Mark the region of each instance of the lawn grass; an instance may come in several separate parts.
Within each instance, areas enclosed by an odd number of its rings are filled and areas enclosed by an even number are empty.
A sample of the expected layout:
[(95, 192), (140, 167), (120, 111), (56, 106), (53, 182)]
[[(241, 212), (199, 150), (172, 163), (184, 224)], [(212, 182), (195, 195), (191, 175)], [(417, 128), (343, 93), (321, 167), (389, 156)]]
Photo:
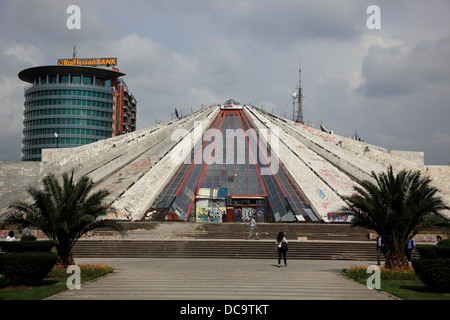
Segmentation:
[[(67, 284), (67, 280), (71, 275), (71, 273), (66, 273), (66, 268), (57, 267), (55, 266), (39, 286), (8, 286), (7, 282), (4, 278), (0, 283), (4, 282), (3, 287), (0, 291), (0, 300), (41, 300), (63, 291), (68, 290)], [(84, 283), (95, 280), (114, 271), (114, 267), (103, 265), (95, 265), (81, 264), (79, 265), (81, 272), (81, 283)]]
[[(392, 270), (385, 268), (380, 268), (380, 290), (390, 294), (401, 299), (408, 300), (450, 300), (450, 293), (446, 293), (434, 292), (425, 285), (416, 275), (413, 268), (400, 268)], [(347, 269), (342, 269), (341, 274), (362, 284), (367, 286), (367, 280), (373, 273), (367, 273), (367, 266), (355, 266)]]
[(419, 280), (381, 280), (381, 290), (386, 292), (390, 294), (405, 300), (450, 300), (450, 293), (439, 293), (431, 291), (428, 287)]
[(68, 289), (66, 283), (66, 279), (47, 278), (43, 280), (42, 284), (38, 286), (18, 286), (14, 287), (10, 286), (0, 289), (0, 300), (41, 300), (48, 297), (61, 292)]

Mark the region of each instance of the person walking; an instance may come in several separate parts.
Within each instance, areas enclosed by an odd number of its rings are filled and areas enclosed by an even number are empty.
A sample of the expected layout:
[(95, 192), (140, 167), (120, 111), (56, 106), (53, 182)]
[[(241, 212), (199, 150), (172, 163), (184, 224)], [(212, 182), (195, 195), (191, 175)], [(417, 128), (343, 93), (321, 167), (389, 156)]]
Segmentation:
[(247, 240), (249, 240), (254, 233), (256, 237), (256, 240), (259, 240), (259, 236), (257, 232), (256, 233), (257, 228), (256, 221), (254, 218), (255, 217), (251, 217), (249, 225), (250, 227), (249, 236), (248, 234)]
[(411, 260), (411, 256), (415, 249), (415, 246), (413, 241), (412, 238), (410, 238), (406, 245), (405, 249), (405, 253), (408, 260), (409, 261)]
[(386, 247), (380, 235), (377, 235), (377, 240), (376, 238), (377, 244), (377, 265), (378, 265), (382, 264), (380, 262), (381, 256), (382, 254), (385, 258), (386, 252)]
[(22, 236), (27, 236), (32, 235), (32, 234), (31, 230), (27, 227), (25, 227), (22, 231)]
[(288, 243), (285, 237), (283, 232), (279, 232), (276, 243), (277, 244), (278, 258), (278, 267), (280, 267), (281, 259), (281, 255), (283, 255), (283, 259), (285, 264), (285, 267), (287, 267), (287, 257), (286, 259), (287, 245)]

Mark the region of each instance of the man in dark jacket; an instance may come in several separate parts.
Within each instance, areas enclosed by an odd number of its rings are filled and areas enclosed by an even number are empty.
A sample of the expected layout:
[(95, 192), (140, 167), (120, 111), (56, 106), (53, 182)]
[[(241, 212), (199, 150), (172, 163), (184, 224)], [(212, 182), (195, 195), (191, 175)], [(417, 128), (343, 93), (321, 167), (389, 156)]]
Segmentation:
[(413, 241), (412, 238), (410, 238), (406, 245), (405, 249), (405, 253), (407, 257), (408, 261), (412, 260), (411, 259), (411, 256), (415, 249), (415, 246)]
[(381, 253), (385, 257), (387, 249), (383, 241), (382, 240), (381, 236), (377, 234), (376, 243), (377, 241), (377, 265), (380, 265)]

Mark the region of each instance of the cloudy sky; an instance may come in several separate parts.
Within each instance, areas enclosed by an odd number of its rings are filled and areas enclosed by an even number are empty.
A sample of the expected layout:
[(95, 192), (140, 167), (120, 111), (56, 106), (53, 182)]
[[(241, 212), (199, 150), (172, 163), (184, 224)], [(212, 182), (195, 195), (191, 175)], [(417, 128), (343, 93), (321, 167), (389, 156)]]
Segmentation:
[[(437, 165), (450, 164), (450, 0), (400, 0), (396, 1), (318, 0), (313, 1), (293, 0), (95, 0), (1, 0), (0, 5), (0, 118), (0, 161), (20, 161), (23, 108), (23, 90), (25, 85), (16, 75), (25, 68), (42, 65), (55, 65), (58, 58), (70, 58), (75, 45), (78, 57), (117, 57), (119, 70), (126, 73), (125, 80), (138, 102), (138, 129), (153, 126), (156, 121), (169, 121), (175, 108), (184, 114), (232, 98), (244, 103), (250, 103), (292, 120), (292, 95), (298, 83), (298, 71), (301, 56), (304, 116), (318, 128), (321, 122), (328, 128), (343, 136), (352, 136), (356, 130), (366, 142), (391, 149), (425, 152), (425, 163)], [(66, 14), (67, 6), (77, 4), (81, 11), (81, 30), (68, 29), (66, 23), (71, 14)], [(381, 29), (369, 29), (366, 22), (371, 16), (366, 9), (371, 5), (379, 5)]]

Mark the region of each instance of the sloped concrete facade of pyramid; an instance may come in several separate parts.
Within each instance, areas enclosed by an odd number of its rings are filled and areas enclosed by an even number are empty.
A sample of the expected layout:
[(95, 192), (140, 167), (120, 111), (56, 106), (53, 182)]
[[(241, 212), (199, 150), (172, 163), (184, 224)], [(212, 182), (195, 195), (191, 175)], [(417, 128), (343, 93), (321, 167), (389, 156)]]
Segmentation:
[[(271, 117), (259, 112), (255, 109), (251, 110), (247, 109), (247, 113), (256, 128), (261, 132), (269, 132), (278, 136), (279, 146), (279, 158), (297, 185), (314, 212), (320, 219), (326, 222), (347, 219), (338, 214), (345, 205), (341, 197), (353, 194), (353, 186), (358, 185), (350, 177), (306, 146), (292, 135), (285, 131), (275, 123)], [(267, 141), (272, 141), (274, 138), (265, 137)]]
[[(0, 212), (5, 210), (15, 201), (28, 199), (27, 188), (32, 187), (40, 187), (43, 176), (52, 173), (59, 177), (65, 172), (70, 172), (74, 170), (75, 179), (87, 174), (96, 184), (95, 189), (106, 189), (111, 192), (106, 204), (110, 204), (118, 197), (123, 194), (143, 176), (157, 166), (175, 146), (178, 142), (171, 139), (172, 133), (178, 129), (192, 130), (197, 122), (207, 121), (217, 113), (217, 108), (210, 107), (198, 111), (194, 114), (151, 127), (109, 139), (98, 141), (94, 143), (74, 148), (44, 149), (41, 162), (0, 162)], [(165, 173), (154, 180), (160, 180), (169, 175), (173, 167), (167, 167)], [(131, 214), (122, 212), (118, 215), (125, 218)], [(140, 197), (147, 196), (141, 192)]]
[[(246, 108), (247, 113), (257, 127), (261, 128), (265, 127), (274, 130), (278, 129), (280, 140), (280, 155), (286, 167), (310, 203), (316, 214), (322, 217), (324, 221), (332, 221), (336, 218), (340, 220), (339, 214), (333, 214), (342, 204), (341, 196), (352, 194), (354, 185), (363, 180), (372, 180), (371, 171), (378, 173), (385, 172), (391, 164), (395, 173), (403, 169), (412, 170), (418, 170), (431, 177), (433, 186), (439, 190), (439, 194), (448, 206), (450, 206), (450, 166), (424, 166), (424, 152), (418, 152), (390, 150), (360, 141), (325, 132), (269, 114), (255, 107)], [(450, 210), (442, 213), (450, 218)]]
[[(220, 112), (220, 107), (212, 106), (185, 117), (121, 136), (108, 139), (76, 148), (43, 150), (42, 162), (0, 162), (0, 213), (17, 200), (25, 200), (28, 196), (27, 189), (32, 186), (38, 187), (46, 174), (52, 173), (59, 177), (62, 173), (74, 170), (75, 179), (87, 174), (96, 182), (95, 190), (107, 189), (110, 193), (104, 204), (112, 207), (112, 212), (107, 218), (134, 220), (141, 220), (175, 172), (180, 163), (176, 161), (184, 158), (180, 151), (193, 147)], [(353, 187), (363, 180), (371, 179), (371, 172), (385, 172), (390, 164), (397, 171), (404, 169), (420, 170), (431, 177), (444, 200), (450, 207), (450, 166), (424, 166), (424, 153), (390, 150), (308, 127), (267, 113), (258, 108), (245, 106), (244, 112), (255, 128), (262, 132), (268, 132), (278, 139), (278, 158), (309, 204), (316, 215), (324, 222), (346, 221), (346, 217), (338, 211), (345, 205), (342, 197), (353, 193)], [(173, 140), (172, 134), (178, 129), (184, 129), (188, 134)], [(270, 143), (273, 139), (267, 135), (266, 140)]]
[[(147, 211), (172, 177), (186, 156), (183, 154), (183, 150), (190, 150), (202, 137), (205, 130), (210, 127), (211, 123), (218, 113), (220, 109), (216, 108), (200, 121), (196, 121), (193, 125), (193, 130), (177, 142), (171, 141), (172, 145), (177, 147), (170, 149), (167, 154), (138, 180), (112, 203), (112, 207), (115, 213), (111, 218), (121, 218), (125, 217), (132, 220), (138, 220), (142, 219)], [(197, 134), (193, 134), (199, 127), (201, 131)]]

